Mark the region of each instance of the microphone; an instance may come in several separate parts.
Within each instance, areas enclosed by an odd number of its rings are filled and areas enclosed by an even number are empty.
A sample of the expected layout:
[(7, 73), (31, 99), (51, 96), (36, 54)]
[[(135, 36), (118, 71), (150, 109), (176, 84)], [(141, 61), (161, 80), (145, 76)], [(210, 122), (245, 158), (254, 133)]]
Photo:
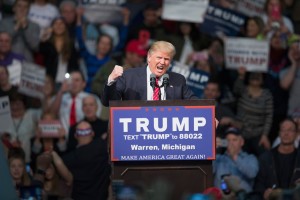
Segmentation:
[(150, 77), (150, 85), (153, 89), (154, 91), (156, 83), (156, 78), (155, 74), (151, 74)]
[(166, 88), (169, 84), (169, 75), (168, 74), (164, 74), (162, 77), (163, 82), (162, 84), (164, 87), (165, 92), (166, 90)]

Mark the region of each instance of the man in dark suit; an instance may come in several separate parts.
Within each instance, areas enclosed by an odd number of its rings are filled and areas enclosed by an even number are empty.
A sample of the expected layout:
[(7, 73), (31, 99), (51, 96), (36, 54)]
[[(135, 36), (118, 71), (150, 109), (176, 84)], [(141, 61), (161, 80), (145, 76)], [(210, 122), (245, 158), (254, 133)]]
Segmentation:
[[(123, 67), (116, 65), (109, 77), (107, 83), (104, 88), (101, 100), (104, 106), (109, 106), (109, 100), (153, 100), (153, 94), (157, 85), (159, 86), (163, 85), (163, 75), (168, 74), (169, 76), (169, 83), (164, 87), (160, 87), (159, 95), (161, 100), (182, 99), (198, 99), (196, 97), (186, 84), (186, 80), (183, 75), (176, 73), (167, 71), (175, 54), (175, 47), (171, 43), (163, 41), (157, 41), (149, 48), (147, 59), (148, 67), (134, 68), (123, 71)], [(150, 81), (151, 77), (157, 78), (158, 83), (152, 88)]]

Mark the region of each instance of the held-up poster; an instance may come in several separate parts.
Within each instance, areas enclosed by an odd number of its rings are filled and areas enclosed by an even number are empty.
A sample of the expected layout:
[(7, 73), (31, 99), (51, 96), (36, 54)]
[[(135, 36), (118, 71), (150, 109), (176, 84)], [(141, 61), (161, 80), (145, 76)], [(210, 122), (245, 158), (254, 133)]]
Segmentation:
[(44, 88), (46, 71), (43, 67), (30, 63), (27, 62), (23, 62), (22, 70), (21, 75), (21, 79), (19, 87), (19, 92), (27, 95), (28, 96), (40, 98), (44, 98)]
[(189, 22), (199, 23), (203, 22), (204, 17), (209, 1), (207, 0), (164, 0), (163, 3), (162, 14), (162, 18), (168, 20), (182, 21)]
[(10, 104), (8, 96), (3, 96), (5, 97), (0, 97), (0, 134), (7, 132), (8, 134), (11, 130), (12, 132), (13, 124), (13, 123), (11, 115)]
[(84, 12), (84, 16), (88, 23), (99, 24), (105, 23), (114, 24), (121, 24), (122, 22), (123, 16), (121, 12), (123, 8), (120, 6), (126, 2), (126, 0), (81, 0), (81, 3), (85, 11)]
[(170, 71), (178, 73), (183, 75), (186, 79), (186, 83), (189, 87), (194, 93), (196, 95), (200, 98), (202, 97), (204, 88), (205, 88), (207, 81), (208, 83), (209, 77), (210, 77), (208, 73), (202, 70), (191, 68), (187, 66), (175, 61), (173, 65), (169, 68)]
[(40, 129), (41, 133), (41, 137), (46, 138), (56, 138), (60, 137), (59, 131), (62, 127), (61, 122), (58, 120), (42, 120), (40, 121), (39, 121), (38, 125)]
[(212, 36), (216, 36), (220, 37), (225, 35), (226, 36), (237, 36), (240, 32), (244, 25), (246, 21), (246, 16), (233, 10), (227, 9), (213, 4), (209, 4), (204, 20), (204, 21), (199, 27), (201, 32), (207, 33), (208, 34)]
[(263, 41), (255, 39), (243, 38), (236, 38), (234, 37), (225, 39), (225, 50), (226, 68), (231, 69), (237, 69), (240, 67), (244, 67), (248, 70), (246, 71), (266, 72), (268, 68), (269, 54), (269, 41)]
[(237, 9), (237, 11), (242, 13), (250, 17), (251, 16), (261, 16), (264, 12), (264, 7), (266, 0), (239, 0), (237, 3), (236, 11)]

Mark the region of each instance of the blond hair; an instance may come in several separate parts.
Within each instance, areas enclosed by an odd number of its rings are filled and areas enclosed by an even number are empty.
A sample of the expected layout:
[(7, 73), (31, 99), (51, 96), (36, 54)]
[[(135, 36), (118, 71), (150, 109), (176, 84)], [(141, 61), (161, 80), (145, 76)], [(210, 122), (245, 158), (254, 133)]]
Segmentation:
[(158, 51), (162, 51), (168, 53), (173, 58), (176, 53), (176, 51), (174, 45), (168, 42), (164, 41), (157, 41), (153, 43), (150, 48), (148, 52), (149, 55), (150, 53), (150, 55), (154, 52)]

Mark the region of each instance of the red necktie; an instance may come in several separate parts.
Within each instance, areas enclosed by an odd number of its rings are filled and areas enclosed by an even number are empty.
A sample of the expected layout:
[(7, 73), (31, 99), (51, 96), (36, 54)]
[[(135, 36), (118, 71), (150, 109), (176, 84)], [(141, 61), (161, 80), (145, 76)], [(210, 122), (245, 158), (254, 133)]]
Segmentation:
[(155, 88), (153, 92), (153, 100), (159, 100), (159, 96), (160, 90), (158, 83), (158, 78), (156, 78), (156, 81)]
[(72, 97), (72, 101), (70, 113), (70, 126), (74, 126), (72, 125), (76, 124), (76, 97)]

